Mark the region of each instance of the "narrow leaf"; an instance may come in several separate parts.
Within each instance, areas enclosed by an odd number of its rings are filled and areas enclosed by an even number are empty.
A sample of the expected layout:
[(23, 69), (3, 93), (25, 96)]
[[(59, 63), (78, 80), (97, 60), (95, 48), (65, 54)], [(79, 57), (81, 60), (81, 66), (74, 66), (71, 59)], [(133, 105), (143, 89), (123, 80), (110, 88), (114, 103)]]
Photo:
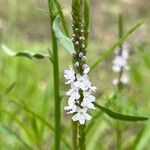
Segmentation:
[(93, 69), (100, 63), (108, 56), (110, 55), (110, 53), (114, 51), (114, 49), (127, 39), (133, 32), (141, 26), (144, 22), (143, 21), (139, 23), (138, 23), (133, 27), (123, 36), (114, 43), (110, 48), (105, 51), (103, 55), (99, 57), (91, 67), (91, 71)]
[(25, 132), (28, 136), (29, 137), (31, 138), (33, 136), (31, 134), (25, 126), (25, 124), (24, 124), (17, 118), (15, 118), (17, 117), (13, 115), (15, 114), (13, 114), (8, 111), (4, 109), (1, 110), (1, 111), (6, 114), (18, 124)]
[(16, 83), (14, 81), (13, 83), (9, 85), (5, 91), (5, 94), (9, 94), (13, 89), (14, 88)]
[(84, 36), (86, 40), (85, 42), (85, 46), (87, 46), (89, 33), (89, 22), (90, 18), (90, 14), (89, 10), (90, 12), (89, 4), (89, 0), (85, 0), (84, 3), (84, 12), (83, 10), (84, 18)]
[(136, 150), (138, 145), (144, 134), (146, 130), (146, 126), (142, 128), (136, 137), (134, 141), (132, 146), (132, 150)]
[(22, 145), (25, 149), (29, 150), (33, 150), (32, 149), (20, 136), (9, 128), (8, 127), (1, 124), (0, 125), (0, 130), (3, 131), (4, 131), (8, 134), (10, 135), (8, 136), (11, 136), (18, 140)]
[(40, 59), (49, 58), (49, 56), (47, 55), (42, 54), (38, 53), (30, 52), (32, 51), (27, 51), (15, 52), (7, 47), (7, 46), (3, 44), (2, 46), (2, 50), (9, 56), (13, 57), (17, 56), (24, 57), (31, 59), (36, 58), (36, 59)]
[(114, 119), (116, 119), (124, 121), (144, 121), (150, 119), (148, 117), (138, 116), (131, 116), (122, 114), (115, 112), (114, 112), (111, 110), (100, 105), (96, 103), (94, 103), (97, 108), (98, 108), (110, 117)]
[[(12, 102), (16, 105), (20, 107), (25, 110), (25, 111), (29, 113), (39, 120), (44, 124), (52, 131), (54, 132), (54, 127), (46, 120), (39, 115), (34, 112), (24, 105), (21, 104), (13, 100), (9, 100)], [(72, 149), (71, 148), (69, 144), (64, 137), (61, 137), (63, 142), (64, 142), (68, 149)]]
[(59, 17), (56, 17), (53, 23), (53, 30), (57, 39), (60, 44), (62, 44), (63, 47), (66, 48), (69, 53), (72, 54), (75, 52), (73, 42), (70, 40), (72, 39), (70, 39), (62, 33), (60, 29), (59, 28), (59, 24), (60, 20)]
[(54, 2), (58, 11), (62, 24), (62, 26), (67, 37), (69, 37), (69, 33), (65, 19), (62, 9), (62, 8), (59, 2), (57, 1), (59, 0), (54, 0)]

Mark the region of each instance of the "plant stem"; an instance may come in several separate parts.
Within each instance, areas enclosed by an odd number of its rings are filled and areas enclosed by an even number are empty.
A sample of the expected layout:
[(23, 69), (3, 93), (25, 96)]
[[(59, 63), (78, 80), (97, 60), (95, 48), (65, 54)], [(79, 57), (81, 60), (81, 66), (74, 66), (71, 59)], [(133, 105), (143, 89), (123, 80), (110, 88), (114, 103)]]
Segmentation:
[(121, 142), (122, 142), (121, 138), (122, 136), (120, 128), (120, 123), (121, 122), (117, 121), (116, 128), (116, 148), (117, 150), (121, 150)]
[[(122, 138), (121, 128), (120, 130), (121, 126), (120, 128), (121, 125), (119, 120), (117, 120), (116, 125), (116, 146), (117, 150), (120, 150), (121, 148), (122, 142), (121, 138)], [(118, 32), (119, 36), (118, 34), (118, 39), (122, 38), (123, 34), (123, 19), (121, 14), (119, 14), (118, 21), (118, 28), (119, 34)], [(122, 92), (123, 85), (122, 84), (120, 81), (123, 73), (123, 68), (121, 68), (121, 71), (119, 73), (119, 78), (118, 91), (121, 92)], [(123, 44), (122, 42), (119, 46), (119, 55), (122, 55)], [(120, 111), (119, 105), (118, 107), (117, 105), (117, 110)]]
[(60, 148), (60, 138), (61, 134), (60, 130), (61, 114), (60, 102), (59, 87), (59, 72), (58, 57), (58, 53), (57, 42), (53, 31), (52, 30), (52, 35), (53, 51), (53, 58), (54, 56), (53, 68), (54, 84), (54, 95), (55, 99), (54, 97), (55, 105), (55, 150), (59, 150)]
[(85, 129), (86, 125), (79, 125), (79, 144), (80, 150), (86, 150), (86, 134)]
[(77, 150), (78, 148), (77, 136), (78, 134), (78, 122), (76, 122), (72, 121), (72, 150)]
[(58, 52), (58, 47), (56, 38), (52, 28), (54, 16), (52, 8), (53, 6), (51, 5), (53, 5), (51, 1), (52, 0), (48, 0), (49, 11), (50, 19), (50, 23), (51, 33), (52, 41), (53, 57), (53, 69), (54, 91), (54, 97), (55, 113), (54, 111), (55, 119), (55, 150), (60, 150), (60, 140), (61, 134), (60, 130), (61, 116), (60, 100), (59, 85), (59, 69)]

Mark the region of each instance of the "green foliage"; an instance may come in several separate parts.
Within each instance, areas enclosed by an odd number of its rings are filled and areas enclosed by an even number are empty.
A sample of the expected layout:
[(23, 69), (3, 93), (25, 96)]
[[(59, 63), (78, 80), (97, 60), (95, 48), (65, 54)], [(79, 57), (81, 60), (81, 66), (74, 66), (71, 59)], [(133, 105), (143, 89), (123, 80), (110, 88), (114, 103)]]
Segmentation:
[(61, 6), (59, 2), (57, 1), (59, 0), (54, 0), (54, 2), (56, 6), (61, 20), (64, 31), (67, 37), (69, 37), (69, 33), (67, 25), (65, 19)]
[(49, 58), (49, 56), (47, 55), (42, 54), (38, 53), (30, 52), (32, 51), (27, 51), (15, 52), (7, 47), (8, 46), (2, 45), (2, 48), (5, 53), (9, 56), (13, 57), (18, 56), (27, 58), (32, 59), (34, 58), (39, 59)]
[(8, 127), (4, 125), (0, 124), (0, 128), (1, 132), (4, 132), (8, 134), (8, 136), (12, 137), (13, 138), (14, 138), (20, 142), (20, 146), (25, 150), (32, 150), (32, 147), (31, 147), (25, 142), (23, 138), (22, 139), (19, 135), (15, 134), (17, 133), (13, 131)]
[(59, 24), (60, 20), (59, 17), (56, 17), (53, 23), (53, 30), (57, 39), (58, 42), (71, 54), (73, 54), (75, 52), (73, 43), (72, 43), (71, 39), (70, 39), (61, 32), (59, 28)]
[(125, 36), (123, 36), (115, 42), (116, 43), (112, 45), (109, 49), (105, 51), (103, 55), (96, 60), (93, 64), (92, 66), (91, 64), (91, 69), (93, 69), (100, 63), (108, 56), (112, 53), (110, 52), (113, 52), (115, 48), (121, 44), (123, 42), (135, 31), (137, 30), (135, 29), (138, 29), (144, 22), (143, 21), (138, 23), (130, 29), (126, 34), (123, 35)]
[[(19, 149), (23, 150), (32, 149), (54, 149), (52, 144), (54, 137), (54, 108), (53, 101), (54, 89), (52, 79), (52, 66), (44, 58), (49, 59), (54, 63), (55, 59), (53, 54), (49, 51), (49, 55), (27, 51), (22, 51), (17, 53), (4, 45), (3, 51), (10, 56), (16, 56), (34, 59), (32, 63), (23, 59), (8, 59), (0, 50), (0, 125), (0, 149), (4, 150), (11, 149)], [(145, 121), (141, 122), (141, 120), (148, 118), (139, 116), (146, 113), (149, 110), (149, 104), (148, 99), (150, 96), (149, 76), (150, 72), (149, 45), (146, 43), (150, 37), (144, 33), (144, 38), (142, 36), (142, 43), (139, 35), (136, 39), (137, 46), (140, 51), (140, 53), (131, 48), (131, 57), (130, 61), (131, 67), (130, 71), (131, 79), (130, 85), (125, 88), (125, 92), (126, 98), (119, 99), (121, 107), (121, 111), (117, 111), (113, 106), (113, 101), (107, 105), (108, 99), (104, 100), (98, 98), (112, 91), (110, 69), (111, 64), (109, 60), (104, 63), (103, 69), (95, 69), (96, 72), (91, 73), (92, 78), (98, 88), (97, 95), (97, 99), (100, 104), (100, 108), (97, 107), (96, 111), (91, 112), (93, 117), (91, 121), (87, 123), (86, 134), (87, 132), (87, 150), (95, 150), (99, 149), (104, 150), (114, 148), (115, 139), (114, 136), (114, 122), (121, 119), (123, 136), (122, 137), (123, 149), (127, 149), (140, 150), (149, 148), (150, 130), (149, 121)], [(50, 14), (52, 21), (48, 23), (47, 15), (37, 14), (33, 11), (39, 4), (42, 8), (45, 4), (42, 2), (38, 3), (31, 1), (18, 2), (9, 0), (8, 3), (4, 1), (0, 7), (2, 16), (0, 20), (0, 43), (5, 43), (19, 50), (26, 49), (30, 50), (35, 49), (35, 50), (46, 49), (49, 45), (48, 33), (49, 29), (44, 25), (52, 22), (56, 17), (56, 15), (59, 15), (63, 31), (64, 29), (65, 38), (68, 37), (68, 30), (62, 8), (62, 6), (66, 8), (66, 3), (60, 5), (59, 0), (49, 0)], [(103, 49), (106, 44), (103, 40), (107, 39), (111, 41), (113, 40), (111, 35), (107, 38), (107, 29), (114, 29), (114, 20), (116, 16), (109, 9), (106, 17), (104, 14), (105, 8), (100, 11), (99, 10), (99, 1), (91, 2), (93, 11), (92, 22), (93, 20), (91, 41), (89, 45), (89, 55), (94, 62), (96, 58), (101, 52), (97, 51), (93, 52), (93, 49)], [(74, 17), (78, 15), (83, 17), (83, 20), (79, 19), (79, 21), (83, 22), (84, 30), (88, 32), (89, 24), (89, 4), (88, 0), (73, 0), (78, 2)], [(71, 130), (69, 121), (62, 111), (61, 133), (63, 133), (62, 139), (61, 149), (71, 149), (71, 138)], [(70, 60), (64, 51), (60, 49), (59, 53), (61, 66), (60, 73), (60, 85), (63, 90), (64, 88), (64, 82), (62, 78), (62, 72)], [(99, 58), (98, 63), (94, 68), (101, 62), (122, 42), (128, 38), (127, 37), (120, 39), (110, 48), (105, 51), (103, 55)], [(135, 21), (134, 18), (141, 18), (144, 13), (139, 13), (140, 17), (133, 12), (134, 16), (127, 17), (127, 22), (131, 22)], [(13, 99), (17, 99), (17, 104), (8, 101), (8, 94)], [(146, 22), (143, 28), (146, 34), (148, 24)], [(138, 114), (138, 116), (123, 115), (125, 114)], [(63, 34), (60, 29), (58, 21), (57, 28)], [(103, 3), (104, 7), (109, 2), (107, 1)], [(115, 10), (117, 6), (118, 2), (115, 2)], [(141, 12), (142, 5), (138, 12)], [(88, 36), (86, 32), (85, 33), (84, 37)], [(140, 121), (135, 123), (132, 122), (138, 120)], [(47, 14), (47, 10), (42, 12)], [(136, 40), (131, 38), (131, 42)], [(66, 44), (62, 44), (66, 49)], [(131, 103), (126, 106), (126, 102)], [(113, 10), (114, 6), (110, 5), (112, 9)], [(144, 11), (146, 5), (144, 2)], [(98, 34), (100, 34), (101, 40), (99, 38)], [(41, 61), (37, 61), (40, 59), (44, 59)], [(67, 16), (70, 21), (69, 14), (68, 16)], [(61, 102), (64, 103), (63, 99)], [(56, 49), (50, 48), (52, 50)]]
[(144, 121), (150, 119), (148, 117), (136, 116), (130, 116), (122, 114), (115, 112), (114, 112), (111, 110), (100, 105), (96, 103), (94, 103), (96, 107), (97, 107), (102, 111), (108, 115), (110, 117), (114, 119), (116, 119), (124, 121)]
[(90, 12), (89, 4), (89, 0), (84, 0), (84, 12), (83, 10), (84, 18), (84, 36), (86, 40), (85, 42), (85, 46), (87, 46), (89, 33), (89, 28), (90, 18), (90, 14), (89, 10)]

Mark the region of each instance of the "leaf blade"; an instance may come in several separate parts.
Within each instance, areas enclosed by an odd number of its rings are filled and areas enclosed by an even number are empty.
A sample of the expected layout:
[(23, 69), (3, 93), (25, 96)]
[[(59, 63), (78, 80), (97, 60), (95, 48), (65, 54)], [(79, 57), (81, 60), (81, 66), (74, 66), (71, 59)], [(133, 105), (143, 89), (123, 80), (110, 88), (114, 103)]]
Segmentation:
[(13, 131), (11, 129), (4, 125), (0, 124), (0, 128), (1, 130), (6, 132), (10, 135), (14, 137), (16, 139), (21, 143), (23, 147), (29, 150), (32, 150), (32, 148), (19, 136)]
[(137, 29), (145, 22), (142, 21), (138, 23), (130, 29), (129, 30), (126, 34), (119, 39), (108, 49), (103, 53), (103, 55), (96, 60), (95, 63), (94, 62), (91, 66), (91, 71), (93, 69), (101, 62), (108, 56), (109, 56), (110, 53), (113, 52), (114, 49), (123, 42)]
[(44, 54), (38, 53), (36, 53), (29, 51), (15, 52), (6, 46), (7, 45), (2, 44), (2, 49), (8, 56), (12, 57), (21, 56), (19, 57), (24, 57), (30, 59), (37, 58), (35, 59), (40, 59), (49, 58), (49, 56)]
[(72, 39), (70, 39), (62, 33), (60, 29), (59, 28), (59, 23), (60, 21), (58, 16), (54, 19), (53, 23), (53, 27), (52, 27), (58, 42), (66, 49), (67, 49), (67, 51), (71, 54), (73, 54), (75, 52), (73, 42), (70, 40)]
[(96, 103), (94, 103), (94, 105), (106, 114), (110, 117), (114, 119), (120, 120), (123, 121), (145, 121), (149, 119), (148, 117), (138, 116), (131, 116), (118, 113), (111, 110)]
[[(24, 105), (21, 104), (13, 100), (9, 100), (16, 105), (20, 106), (20, 107), (32, 115), (38, 119), (47, 126), (50, 130), (54, 132), (54, 127), (46, 120), (39, 115), (34, 112)], [(72, 149), (71, 148), (69, 144), (63, 136), (62, 138), (61, 136), (62, 140), (67, 147), (68, 149)]]

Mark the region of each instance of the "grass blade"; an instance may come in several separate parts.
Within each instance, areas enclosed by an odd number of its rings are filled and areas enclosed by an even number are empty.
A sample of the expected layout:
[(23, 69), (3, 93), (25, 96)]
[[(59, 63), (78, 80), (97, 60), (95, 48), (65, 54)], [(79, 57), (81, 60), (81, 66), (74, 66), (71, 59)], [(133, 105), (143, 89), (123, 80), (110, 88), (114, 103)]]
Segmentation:
[(27, 128), (25, 128), (24, 124), (17, 119), (13, 114), (8, 111), (4, 109), (1, 110), (1, 111), (6, 114), (12, 119), (24, 130), (27, 135), (27, 136), (31, 138), (32, 136), (30, 132), (28, 132)]
[(72, 54), (75, 52), (73, 42), (70, 40), (72, 39), (70, 39), (62, 33), (60, 29), (59, 28), (59, 21), (60, 23), (59, 17), (56, 17), (53, 23), (53, 30), (57, 39), (57, 41), (61, 44), (62, 44), (63, 47), (66, 48), (69, 53)]
[(39, 53), (36, 53), (29, 51), (15, 52), (7, 47), (7, 46), (3, 44), (2, 46), (2, 50), (9, 56), (14, 57), (18, 56), (27, 58), (32, 59), (34, 58), (39, 59), (50, 58), (48, 57), (50, 56)]
[(69, 33), (65, 19), (61, 6), (59, 2), (57, 1), (59, 0), (54, 0), (54, 2), (58, 11), (62, 24), (64, 31), (67, 37), (69, 37)]
[(0, 130), (3, 131), (4, 131), (8, 134), (10, 135), (8, 136), (11, 136), (18, 140), (26, 150), (32, 150), (32, 148), (19, 136), (13, 131), (11, 129), (4, 125), (0, 124)]
[[(25, 110), (25, 111), (29, 113), (39, 120), (44, 124), (53, 132), (54, 132), (54, 128), (48, 121), (44, 119), (39, 115), (34, 112), (24, 105), (21, 104), (13, 100), (10, 100), (11, 102)], [(68, 149), (72, 149), (71, 148), (69, 144), (64, 137), (60, 137), (62, 138), (62, 140)]]
[(108, 56), (109, 56), (112, 51), (123, 42), (137, 29), (145, 22), (142, 21), (138, 23), (133, 27), (123, 36), (114, 43), (110, 48), (105, 51), (103, 55), (96, 60), (94, 64), (93, 62), (93, 65), (91, 67), (91, 71), (93, 69), (100, 63)]
[(12, 91), (16, 84), (16, 82), (14, 82), (8, 86), (4, 93), (7, 94), (8, 94)]
[(113, 112), (113, 111), (109, 109), (99, 105), (100, 104), (94, 103), (94, 105), (106, 114), (110, 117), (114, 119), (117, 119), (123, 121), (145, 121), (149, 119), (148, 117), (138, 116), (131, 116), (122, 114), (115, 112)]
[(146, 130), (146, 126), (143, 128), (142, 128), (136, 137), (134, 141), (132, 146), (132, 150), (136, 150), (138, 145)]

